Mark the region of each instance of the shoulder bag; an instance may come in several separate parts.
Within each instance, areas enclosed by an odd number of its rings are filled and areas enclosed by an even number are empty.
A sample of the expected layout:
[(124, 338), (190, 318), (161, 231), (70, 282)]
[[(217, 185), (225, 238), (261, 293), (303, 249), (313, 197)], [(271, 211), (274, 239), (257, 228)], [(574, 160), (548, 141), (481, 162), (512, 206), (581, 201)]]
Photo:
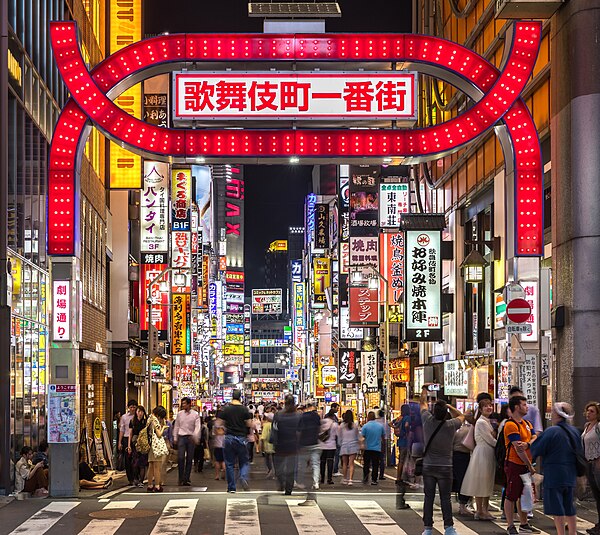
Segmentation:
[(421, 476), (423, 472), (423, 461), (425, 457), (429, 447), (436, 435), (445, 423), (445, 420), (442, 420), (430, 438), (425, 447), (422, 457), (417, 458), (415, 462), (415, 476)]
[(566, 429), (559, 425), (561, 429), (567, 436), (570, 445), (572, 449), (575, 456), (575, 464), (577, 478), (586, 475), (587, 471), (588, 464), (586, 459), (582, 454), (578, 452), (570, 434)]

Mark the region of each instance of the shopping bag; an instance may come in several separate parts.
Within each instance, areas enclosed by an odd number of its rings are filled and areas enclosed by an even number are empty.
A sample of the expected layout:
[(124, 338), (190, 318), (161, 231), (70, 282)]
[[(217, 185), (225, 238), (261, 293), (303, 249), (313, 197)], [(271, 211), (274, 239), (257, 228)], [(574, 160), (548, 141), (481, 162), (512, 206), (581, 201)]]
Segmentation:
[(526, 512), (531, 512), (533, 509), (535, 497), (534, 496), (533, 485), (531, 475), (530, 473), (520, 475), (524, 485), (523, 493), (522, 493), (520, 502), (521, 504), (521, 509)]

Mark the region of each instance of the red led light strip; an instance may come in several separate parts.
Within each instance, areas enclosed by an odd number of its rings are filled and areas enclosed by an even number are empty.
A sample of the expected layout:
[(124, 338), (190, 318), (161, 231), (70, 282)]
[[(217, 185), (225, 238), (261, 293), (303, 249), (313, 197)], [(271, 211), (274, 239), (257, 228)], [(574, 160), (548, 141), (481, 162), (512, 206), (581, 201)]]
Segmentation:
[[(535, 127), (524, 105), (519, 106), (518, 98), (533, 69), (541, 36), (541, 25), (537, 23), (516, 23), (506, 68), (501, 74), (488, 62), (471, 51), (456, 44), (429, 36), (411, 35), (373, 35), (295, 36), (219, 35), (211, 36), (181, 35), (161, 36), (136, 43), (107, 58), (90, 73), (85, 67), (77, 44), (75, 23), (52, 23), (51, 38), (59, 70), (77, 105), (70, 101), (62, 114), (53, 139), (50, 159), (50, 190), (57, 183), (74, 179), (76, 146), (79, 140), (59, 133), (81, 131), (87, 117), (106, 134), (138, 151), (184, 157), (261, 157), (306, 156), (314, 157), (413, 156), (429, 155), (453, 150), (479, 136), (504, 117), (515, 147), (517, 204), (541, 202), (541, 188), (531, 189), (541, 173), (541, 157)], [(117, 107), (105, 94), (120, 81), (157, 63), (191, 61), (267, 60), (402, 61), (433, 64), (458, 74), (486, 94), (467, 112), (445, 123), (424, 129), (406, 130), (192, 130), (159, 128), (135, 119)], [(72, 196), (66, 202), (57, 191), (54, 203), (49, 202), (49, 254), (73, 254), (73, 220), (67, 221), (74, 209), (64, 207), (75, 202)], [(517, 255), (541, 255), (541, 209), (516, 211)], [(72, 155), (71, 176), (65, 171), (62, 161)], [(515, 140), (523, 146), (521, 151), (515, 144)], [(521, 181), (529, 182), (520, 189)]]

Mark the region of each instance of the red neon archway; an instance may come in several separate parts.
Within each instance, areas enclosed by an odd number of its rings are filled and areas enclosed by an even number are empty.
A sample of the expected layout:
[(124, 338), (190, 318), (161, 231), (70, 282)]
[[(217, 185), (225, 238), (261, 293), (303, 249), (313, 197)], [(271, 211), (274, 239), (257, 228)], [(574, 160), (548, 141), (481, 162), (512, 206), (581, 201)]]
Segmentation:
[[(87, 118), (110, 138), (140, 152), (183, 157), (258, 157), (304, 156), (313, 157), (416, 156), (433, 155), (455, 150), (485, 132), (501, 119), (505, 122), (514, 148), (516, 196), (515, 255), (540, 255), (542, 247), (542, 176), (541, 154), (536, 130), (527, 108), (519, 96), (532, 72), (541, 38), (541, 23), (516, 23), (505, 69), (500, 73), (488, 62), (468, 49), (444, 40), (422, 35), (169, 35), (138, 42), (109, 57), (90, 73), (85, 66), (78, 48), (75, 23), (52, 23), (51, 38), (59, 70), (72, 96), (62, 113), (56, 128), (51, 149), (49, 169), (48, 252), (55, 255), (73, 255), (75, 250), (75, 214), (77, 149)], [(424, 129), (406, 130), (192, 130), (159, 128), (134, 118), (116, 106), (106, 95), (119, 82), (157, 64), (199, 61), (396, 61), (424, 63), (448, 70), (466, 80), (484, 94), (483, 98), (465, 113), (445, 123)]]

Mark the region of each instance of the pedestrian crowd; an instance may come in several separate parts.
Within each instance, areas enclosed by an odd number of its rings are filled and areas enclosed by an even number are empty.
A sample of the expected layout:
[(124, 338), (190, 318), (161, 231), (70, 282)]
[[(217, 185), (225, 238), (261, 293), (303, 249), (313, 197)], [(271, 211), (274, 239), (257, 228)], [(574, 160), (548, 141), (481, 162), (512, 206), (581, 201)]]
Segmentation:
[[(585, 425), (580, 430), (571, 423), (576, 413), (570, 404), (558, 402), (552, 406), (551, 425), (544, 430), (539, 410), (527, 401), (519, 387), (511, 387), (508, 403), (497, 414), (491, 396), (486, 392), (478, 394), (475, 412), (467, 411), (463, 414), (430, 392), (428, 385), (424, 385), (418, 404), (406, 404), (401, 408), (400, 415), (391, 422), (396, 441), (397, 481), (401, 497), (408, 488), (413, 488), (420, 475), (424, 491), (423, 535), (431, 535), (433, 531), (433, 511), (436, 489), (439, 494), (445, 535), (455, 535), (452, 507), (452, 493), (457, 494), (458, 514), (482, 521), (496, 520), (489, 507), (496, 483), (502, 486), (502, 518), (507, 524), (507, 535), (541, 532), (530, 523), (535, 500), (542, 500), (544, 514), (553, 517), (557, 535), (576, 535), (576, 502), (578, 477), (587, 480), (600, 520), (600, 402), (590, 402), (584, 407)], [(591, 535), (600, 535), (600, 521), (586, 531)], [(398, 509), (409, 508), (401, 498), (397, 503)]]

